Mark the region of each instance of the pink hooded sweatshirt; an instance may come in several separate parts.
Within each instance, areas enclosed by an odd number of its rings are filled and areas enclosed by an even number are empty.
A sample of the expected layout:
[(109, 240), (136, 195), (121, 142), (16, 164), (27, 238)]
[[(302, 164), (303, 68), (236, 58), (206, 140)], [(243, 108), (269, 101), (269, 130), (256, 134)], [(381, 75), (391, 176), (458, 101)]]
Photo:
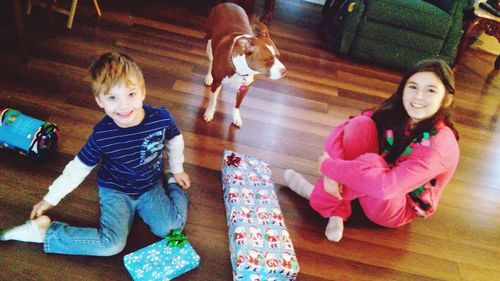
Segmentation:
[[(428, 138), (416, 143), (412, 142), (410, 146), (412, 151), (410, 154), (402, 155), (397, 159), (394, 165), (389, 165), (378, 152), (378, 142), (375, 122), (369, 117), (373, 113), (369, 112), (353, 118), (334, 128), (326, 140), (324, 150), (331, 156), (322, 163), (320, 169), (323, 174), (343, 185), (343, 192), (341, 200), (325, 192), (322, 179), (318, 180), (310, 199), (310, 205), (324, 217), (339, 216), (346, 220), (351, 214), (350, 201), (358, 198), (361, 206), (369, 219), (380, 225), (388, 227), (398, 227), (411, 221), (416, 217), (428, 217), (434, 213), (444, 188), (453, 176), (459, 160), (459, 147), (452, 130), (441, 121), (435, 127), (436, 133)], [(345, 155), (346, 147), (350, 152), (351, 156)], [(419, 192), (410, 193), (420, 187)], [(353, 155), (352, 150), (358, 150)]]

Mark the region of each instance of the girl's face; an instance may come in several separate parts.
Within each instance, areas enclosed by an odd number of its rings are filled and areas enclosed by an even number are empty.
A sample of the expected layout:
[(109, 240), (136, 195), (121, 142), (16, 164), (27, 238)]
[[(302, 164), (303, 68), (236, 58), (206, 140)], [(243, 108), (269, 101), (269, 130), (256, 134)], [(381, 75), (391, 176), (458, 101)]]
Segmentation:
[(127, 87), (123, 80), (122, 82), (111, 87), (108, 94), (102, 92), (96, 97), (96, 101), (99, 106), (104, 109), (105, 113), (121, 128), (133, 127), (141, 123), (145, 114), (143, 107), (143, 102), (145, 98), (145, 94), (140, 87), (135, 86)]
[(433, 116), (442, 106), (446, 91), (445, 87), (441, 80), (432, 72), (419, 72), (412, 75), (407, 81), (403, 91), (403, 104), (405, 109), (411, 120), (413, 126), (420, 122)]

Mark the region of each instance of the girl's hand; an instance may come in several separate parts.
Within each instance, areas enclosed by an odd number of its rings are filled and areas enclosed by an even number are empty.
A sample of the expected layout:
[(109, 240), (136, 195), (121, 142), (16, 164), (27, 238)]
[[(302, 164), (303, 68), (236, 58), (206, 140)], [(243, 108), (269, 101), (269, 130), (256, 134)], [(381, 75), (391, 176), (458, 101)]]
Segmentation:
[(188, 189), (190, 186), (190, 179), (188, 174), (184, 172), (180, 172), (182, 173), (173, 174), (174, 177), (177, 183), (184, 189)]
[(55, 207), (43, 199), (36, 204), (34, 205), (30, 214), (30, 219), (32, 220), (41, 216), (48, 210)]
[(330, 157), (328, 153), (327, 152), (323, 152), (323, 153), (318, 159), (318, 170), (322, 175), (321, 170), (321, 166), (324, 161)]
[(336, 182), (336, 181), (325, 176), (324, 177), (323, 181), (324, 185), (324, 191), (331, 195), (338, 198), (338, 199), (342, 199), (342, 185)]

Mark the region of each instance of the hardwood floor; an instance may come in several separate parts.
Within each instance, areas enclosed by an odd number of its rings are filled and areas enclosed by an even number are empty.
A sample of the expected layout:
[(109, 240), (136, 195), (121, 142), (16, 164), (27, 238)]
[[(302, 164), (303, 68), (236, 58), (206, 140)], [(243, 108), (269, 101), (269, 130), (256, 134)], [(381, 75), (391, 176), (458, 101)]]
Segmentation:
[[(307, 202), (283, 186), (283, 169), (293, 168), (306, 175), (311, 181), (317, 177), (316, 160), (321, 153), (324, 140), (331, 128), (362, 109), (376, 105), (394, 91), (400, 78), (400, 72), (341, 57), (326, 50), (318, 34), (321, 6), (297, 0), (277, 1), (270, 33), (289, 71), (286, 77), (275, 82), (262, 77), (254, 85), (242, 105), (243, 128), (237, 129), (230, 125), (236, 85), (230, 82), (225, 84), (214, 120), (207, 124), (201, 119), (208, 102), (208, 90), (202, 84), (207, 68), (203, 27), (210, 6), (216, 1), (115, 1), (100, 1), (103, 17), (98, 21), (91, 1), (80, 1), (72, 30), (65, 30), (65, 17), (56, 15), (53, 30), (47, 26), (45, 11), (34, 8), (31, 16), (25, 18), (31, 60), (23, 65), (17, 55), (14, 22), (9, 13), (9, 1), (0, 4), (0, 100), (0, 108), (14, 108), (39, 119), (55, 122), (62, 131), (61, 144), (55, 157), (43, 162), (35, 162), (5, 150), (0, 150), (0, 230), (28, 220), (32, 205), (42, 198), (50, 184), (79, 150), (103, 114), (95, 103), (90, 89), (87, 67), (99, 55), (110, 50), (126, 51), (143, 68), (147, 89), (146, 103), (166, 107), (173, 113), (186, 141), (186, 168), (194, 184), (189, 191), (191, 202), (185, 231), (190, 241), (201, 257), (200, 267), (182, 276), (177, 280), (231, 280), (227, 227), (222, 198), (220, 165), (223, 149), (230, 149), (267, 160), (272, 166), (275, 187), (301, 269), (298, 280), (498, 280), (500, 276), (500, 127), (498, 123), (500, 104), (500, 82), (497, 71), (492, 71), (495, 56), (475, 50), (467, 51), (457, 74), (456, 120), (461, 136), (460, 142), (461, 154), (458, 171), (444, 193), (436, 215), (426, 220), (419, 220), (398, 229), (388, 229), (376, 226), (367, 220), (358, 207), (346, 225), (344, 239), (338, 243), (329, 242), (324, 235), (326, 220), (310, 209)], [(44, 254), (40, 244), (0, 242), (0, 280), (129, 280), (121, 257), (158, 240), (140, 220), (136, 218), (125, 250), (119, 255), (108, 258)], [(98, 226), (98, 202), (94, 171), (81, 186), (48, 213), (52, 218), (81, 226)], [(263, 10), (263, 1), (257, 1), (255, 12), (260, 16)]]

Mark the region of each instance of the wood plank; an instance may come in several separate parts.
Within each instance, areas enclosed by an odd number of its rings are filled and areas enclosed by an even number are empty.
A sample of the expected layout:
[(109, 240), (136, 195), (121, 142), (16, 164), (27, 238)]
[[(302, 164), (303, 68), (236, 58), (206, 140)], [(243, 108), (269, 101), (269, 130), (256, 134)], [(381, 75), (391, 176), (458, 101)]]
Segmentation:
[[(375, 107), (395, 90), (402, 75), (400, 71), (339, 55), (328, 50), (318, 31), (321, 18), (321, 6), (298, 0), (277, 1), (270, 34), (280, 51), (282, 60), (288, 69), (288, 75), (280, 81), (259, 77), (242, 104), (243, 127), (239, 129), (231, 125), (236, 90), (239, 86), (236, 79), (226, 79), (214, 119), (210, 124), (202, 120), (210, 91), (203, 84), (208, 65), (205, 53), (204, 27), (209, 9), (215, 2), (198, 0), (168, 1), (150, 0), (142, 2), (111, 0), (102, 2), (103, 16), (97, 21), (92, 1), (80, 1), (74, 26), (67, 31), (63, 17), (55, 17), (53, 32), (48, 32), (45, 14), (40, 10), (27, 17), (26, 30), (29, 41), (30, 63), (22, 64), (17, 56), (15, 30), (7, 1), (0, 1), (0, 37), (4, 39), (0, 45), (0, 108), (15, 108), (32, 117), (57, 123), (61, 131), (61, 141), (55, 155), (44, 161), (33, 161), (4, 148), (0, 152), (0, 230), (26, 221), (33, 205), (43, 197), (49, 186), (85, 143), (95, 124), (105, 115), (96, 104), (89, 84), (88, 67), (100, 54), (110, 51), (124, 52), (133, 57), (143, 71), (147, 90), (146, 104), (166, 107), (171, 111), (185, 138), (185, 169), (191, 177), (190, 202), (185, 232), (202, 259), (200, 267), (175, 280), (232, 280), (227, 227), (221, 187), (221, 156), (226, 148), (266, 160), (271, 164), (276, 193), (296, 251), (301, 270), (297, 280), (491, 280), (500, 275), (500, 217), (500, 146), (500, 130), (498, 125), (500, 81), (492, 67), (496, 56), (475, 50), (468, 50), (456, 75), (457, 92), (453, 119), (460, 134), (460, 160), (457, 172), (443, 193), (437, 212), (429, 219), (418, 219), (410, 224), (394, 229), (379, 227), (368, 220), (357, 202), (353, 202), (353, 215), (345, 224), (344, 238), (338, 243), (328, 241), (323, 232), (328, 221), (313, 210), (307, 201), (287, 188), (283, 176), (284, 169), (294, 168), (312, 183), (318, 179), (317, 158), (322, 153), (324, 140), (334, 126), (365, 109)], [(139, 218), (135, 218), (124, 252), (110, 258), (45, 254), (40, 244), (1, 242), (0, 280), (129, 280), (122, 256), (159, 240)], [(80, 186), (48, 213), (53, 219), (80, 226), (98, 227), (99, 209), (96, 168)], [(257, 0), (255, 6), (254, 22), (263, 12), (264, 0)]]

